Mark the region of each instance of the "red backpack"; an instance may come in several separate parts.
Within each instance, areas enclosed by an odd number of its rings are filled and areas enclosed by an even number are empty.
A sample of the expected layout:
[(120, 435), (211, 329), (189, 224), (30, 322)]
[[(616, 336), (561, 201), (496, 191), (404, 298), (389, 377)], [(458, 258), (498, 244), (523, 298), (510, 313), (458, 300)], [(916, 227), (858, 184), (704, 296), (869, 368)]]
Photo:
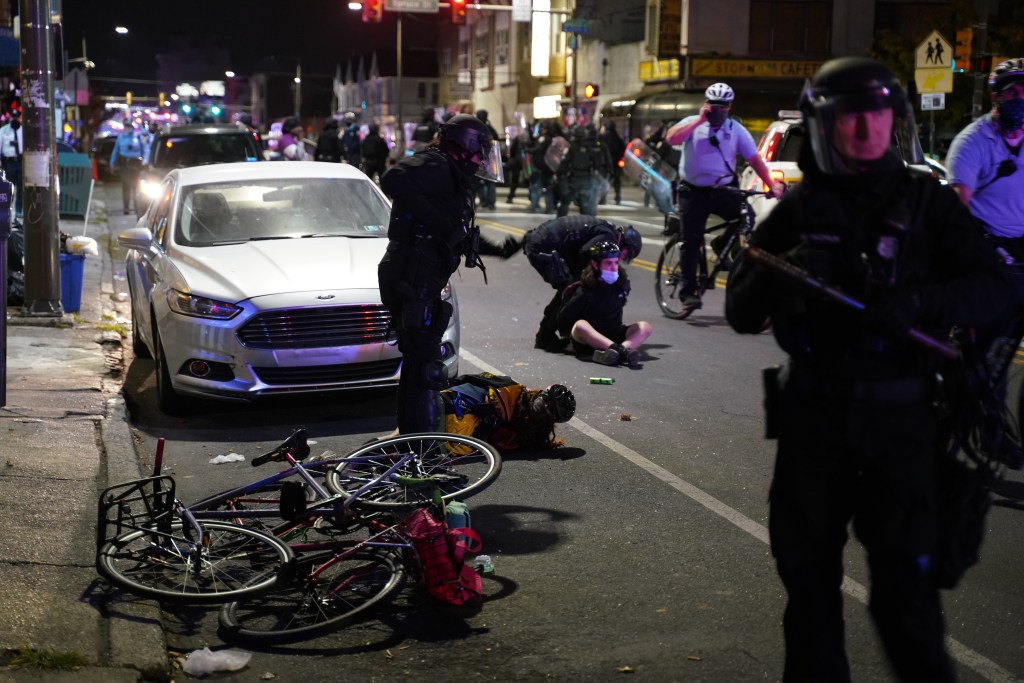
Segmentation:
[(445, 521), (436, 519), (426, 508), (417, 508), (399, 524), (400, 531), (412, 541), (420, 563), (424, 582), (429, 593), (436, 598), (451, 605), (468, 606), (478, 605), (481, 601), (482, 583), (480, 575), (471, 567), (465, 564), (465, 552), (478, 553), (482, 547), (480, 537), (470, 528), (448, 529)]

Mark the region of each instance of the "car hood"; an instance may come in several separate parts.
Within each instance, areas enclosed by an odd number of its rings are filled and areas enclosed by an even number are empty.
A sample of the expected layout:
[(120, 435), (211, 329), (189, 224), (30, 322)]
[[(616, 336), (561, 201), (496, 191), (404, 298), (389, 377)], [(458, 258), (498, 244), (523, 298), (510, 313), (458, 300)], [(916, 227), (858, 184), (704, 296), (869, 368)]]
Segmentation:
[(211, 247), (177, 247), (174, 260), (180, 275), (192, 293), (234, 303), (256, 297), (287, 292), (378, 288), (377, 267), (387, 246), (387, 239), (375, 238), (320, 237), (258, 241)]

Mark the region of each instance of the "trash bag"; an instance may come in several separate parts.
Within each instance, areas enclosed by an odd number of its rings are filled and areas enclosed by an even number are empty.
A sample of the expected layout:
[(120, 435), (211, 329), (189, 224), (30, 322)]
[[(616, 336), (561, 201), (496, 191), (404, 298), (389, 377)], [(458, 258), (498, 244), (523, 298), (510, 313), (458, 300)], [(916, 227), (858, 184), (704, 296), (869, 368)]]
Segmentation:
[(24, 274), (21, 272), (8, 272), (6, 294), (7, 307), (23, 306), (25, 302), (25, 287)]
[(24, 233), (21, 224), (16, 222), (12, 225), (12, 229), (9, 237), (7, 241), (7, 266), (8, 272), (24, 272), (24, 258), (25, 254)]

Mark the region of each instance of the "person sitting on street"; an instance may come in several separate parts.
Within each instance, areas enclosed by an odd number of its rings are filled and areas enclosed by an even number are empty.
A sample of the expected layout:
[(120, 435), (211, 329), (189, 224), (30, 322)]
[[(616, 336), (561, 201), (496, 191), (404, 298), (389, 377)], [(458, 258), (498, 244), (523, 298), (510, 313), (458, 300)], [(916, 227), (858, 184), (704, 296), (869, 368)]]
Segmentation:
[(548, 220), (533, 230), (527, 232), (522, 240), (523, 249), (531, 265), (556, 291), (544, 310), (543, 317), (535, 337), (535, 348), (553, 352), (561, 352), (568, 342), (568, 338), (559, 338), (557, 334), (557, 317), (562, 298), (562, 292), (571, 283), (580, 279), (584, 268), (589, 262), (588, 248), (597, 242), (608, 241), (620, 245), (620, 261), (628, 263), (639, 254), (642, 247), (642, 239), (638, 231), (631, 225), (617, 226), (606, 220), (587, 215), (573, 215)]
[(557, 317), (559, 331), (570, 338), (577, 357), (590, 356), (595, 362), (611, 366), (623, 364), (636, 368), (640, 363), (639, 346), (650, 336), (652, 329), (649, 323), (641, 321), (627, 325), (623, 324), (623, 312), (630, 289), (628, 278), (620, 263), (620, 248), (613, 242), (603, 241), (591, 246), (588, 251), (590, 260), (579, 281), (569, 286), (563, 294), (563, 301)]

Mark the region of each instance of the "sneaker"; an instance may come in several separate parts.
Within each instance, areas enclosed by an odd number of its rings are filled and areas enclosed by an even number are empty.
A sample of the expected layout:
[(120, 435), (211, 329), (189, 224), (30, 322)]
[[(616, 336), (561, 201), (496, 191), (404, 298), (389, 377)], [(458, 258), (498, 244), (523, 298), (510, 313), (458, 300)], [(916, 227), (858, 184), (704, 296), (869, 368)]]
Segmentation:
[(640, 364), (640, 352), (636, 349), (626, 349), (625, 359), (625, 363), (631, 368), (637, 368)]
[(691, 310), (697, 310), (702, 308), (702, 301), (700, 297), (694, 294), (681, 296), (681, 303), (682, 307)]
[(604, 365), (613, 366), (617, 366), (620, 361), (620, 355), (618, 351), (613, 348), (602, 350), (595, 350), (593, 354), (593, 361)]

